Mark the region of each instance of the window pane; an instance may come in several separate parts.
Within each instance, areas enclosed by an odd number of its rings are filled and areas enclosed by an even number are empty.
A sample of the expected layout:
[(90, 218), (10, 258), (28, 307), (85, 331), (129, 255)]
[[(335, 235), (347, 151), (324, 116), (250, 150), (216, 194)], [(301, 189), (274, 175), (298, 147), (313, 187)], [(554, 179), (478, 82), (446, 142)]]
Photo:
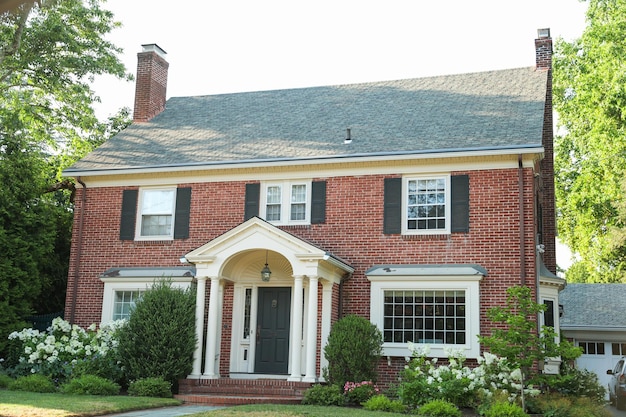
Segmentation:
[(445, 219), (446, 208), (445, 189), (445, 179), (426, 179), (424, 180), (409, 180), (407, 183), (407, 228), (411, 230), (436, 230), (445, 229), (446, 224)]
[(292, 185), (292, 189), (291, 200), (292, 203), (302, 203), (306, 201), (306, 185), (301, 184), (299, 185)]
[(172, 224), (175, 196), (175, 190), (142, 190), (140, 236), (172, 236)]
[(305, 218), (306, 213), (305, 204), (292, 204), (291, 209), (291, 217), (290, 215), (291, 220), (305, 220), (306, 216)]
[(112, 320), (128, 319), (130, 316), (130, 312), (131, 308), (135, 305), (136, 300), (140, 297), (141, 293), (140, 291), (115, 291), (114, 303), (113, 314)]
[(172, 226), (172, 215), (142, 215), (141, 236), (168, 236), (171, 234)]
[(281, 202), (281, 187), (279, 186), (271, 186), (267, 187), (267, 203), (270, 204), (280, 204)]
[(266, 220), (271, 221), (280, 221), (281, 218), (280, 213), (281, 208), (280, 205), (267, 205), (266, 212)]
[(404, 343), (408, 341), (419, 343), (432, 343), (465, 344), (465, 333), (466, 326), (465, 311), (465, 291), (422, 291), (418, 290), (404, 291), (384, 291), (384, 306), (383, 333), (385, 342), (391, 342)]
[(142, 209), (142, 214), (171, 214), (174, 206), (174, 190), (143, 190)]

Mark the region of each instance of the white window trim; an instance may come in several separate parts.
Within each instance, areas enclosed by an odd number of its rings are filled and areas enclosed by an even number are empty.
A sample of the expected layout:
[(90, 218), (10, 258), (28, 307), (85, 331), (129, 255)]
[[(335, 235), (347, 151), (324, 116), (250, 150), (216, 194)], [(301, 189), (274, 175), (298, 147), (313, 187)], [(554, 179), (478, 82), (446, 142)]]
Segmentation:
[[(174, 240), (174, 231), (176, 207), (177, 189), (176, 187), (147, 187), (139, 189), (139, 196), (137, 208), (136, 217), (135, 240), (151, 241), (156, 240)], [(172, 217), (170, 233), (166, 235), (141, 236), (142, 220), (143, 219), (142, 212), (144, 193), (147, 191), (173, 191), (173, 198), (171, 212)]]
[[(402, 234), (407, 235), (434, 235), (451, 234), (451, 180), (449, 174), (438, 174), (436, 175), (414, 175), (403, 177), (402, 186)], [(408, 182), (412, 180), (427, 180), (430, 179), (445, 179), (445, 220), (446, 228), (444, 229), (429, 230), (419, 229), (408, 229)]]
[[(113, 318), (115, 302), (115, 293), (119, 291), (137, 291), (144, 292), (151, 288), (155, 281), (156, 280), (163, 277), (154, 277), (137, 279), (126, 281), (119, 281), (119, 278), (111, 278), (101, 279), (104, 283), (104, 287), (102, 303), (101, 325), (112, 322)], [(184, 278), (184, 280), (172, 280), (172, 288), (188, 289), (191, 285), (190, 278)]]
[[(285, 181), (264, 182), (261, 187), (260, 206), (260, 217), (275, 225), (307, 225), (311, 223), (310, 216), (311, 216), (312, 192), (312, 180), (289, 180)], [(290, 220), (291, 200), (291, 187), (294, 185), (306, 185), (305, 218), (302, 220)], [(273, 221), (267, 220), (266, 210), (267, 208), (267, 189), (272, 186), (281, 186), (281, 221)]]
[[(371, 280), (370, 299), (370, 319), (382, 332), (384, 328), (384, 292), (392, 290), (465, 290), (466, 304), (466, 344), (429, 344), (430, 356), (443, 358), (447, 357), (446, 348), (462, 351), (466, 358), (478, 358), (480, 354), (480, 347), (477, 337), (480, 333), (480, 300), (479, 283), (482, 276), (404, 276), (382, 277), (375, 276), (367, 278)], [(407, 343), (398, 343), (384, 342), (383, 347), (383, 356), (408, 357), (412, 356)], [(415, 343), (419, 347), (421, 344)]]

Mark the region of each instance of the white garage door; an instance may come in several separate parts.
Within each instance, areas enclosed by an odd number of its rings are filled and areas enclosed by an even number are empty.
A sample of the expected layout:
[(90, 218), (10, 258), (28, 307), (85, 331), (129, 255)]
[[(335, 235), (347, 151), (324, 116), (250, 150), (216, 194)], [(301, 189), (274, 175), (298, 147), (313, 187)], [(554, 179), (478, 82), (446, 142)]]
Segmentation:
[[(626, 343), (614, 342), (605, 342), (577, 341), (575, 344), (583, 349), (583, 354), (577, 360), (577, 367), (591, 371), (597, 374), (600, 384), (606, 389), (610, 376), (606, 372), (610, 369), (612, 370), (620, 357), (626, 355)], [(607, 393), (606, 399), (609, 398)]]

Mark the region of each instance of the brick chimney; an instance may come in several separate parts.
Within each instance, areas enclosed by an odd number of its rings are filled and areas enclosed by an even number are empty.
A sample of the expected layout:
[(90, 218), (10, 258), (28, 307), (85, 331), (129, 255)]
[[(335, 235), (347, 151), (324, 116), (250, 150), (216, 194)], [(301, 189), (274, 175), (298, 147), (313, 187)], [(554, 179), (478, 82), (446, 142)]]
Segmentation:
[(138, 62), (136, 80), (136, 87), (133, 120), (135, 122), (147, 122), (165, 109), (167, 80), (169, 63), (163, 58), (167, 53), (156, 44), (146, 44), (142, 46), (142, 51), (138, 53)]
[(552, 63), (552, 39), (550, 35), (550, 28), (545, 28), (543, 29), (538, 29), (538, 37), (535, 41), (536, 59), (536, 70), (547, 70), (551, 69)]

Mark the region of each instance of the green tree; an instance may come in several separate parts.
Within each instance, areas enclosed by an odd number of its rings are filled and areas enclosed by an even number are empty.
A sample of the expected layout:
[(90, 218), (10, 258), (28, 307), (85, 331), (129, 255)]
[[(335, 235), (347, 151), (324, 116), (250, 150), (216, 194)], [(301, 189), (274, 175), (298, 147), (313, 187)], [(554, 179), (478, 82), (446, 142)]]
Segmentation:
[(195, 292), (172, 287), (171, 281), (161, 280), (154, 283), (152, 287), (142, 295), (132, 310), (127, 324), (120, 329), (118, 352), (127, 377), (130, 381), (151, 377), (160, 377), (177, 387), (177, 381), (191, 372), (193, 354), (196, 346), (195, 323)]
[(23, 319), (30, 314), (57, 311), (63, 308), (71, 232), (73, 183), (61, 179), (61, 171), (128, 123), (128, 111), (124, 110), (103, 123), (97, 119), (91, 105), (99, 99), (89, 87), (95, 75), (107, 74), (130, 79), (117, 55), (122, 51), (105, 39), (105, 35), (118, 25), (110, 12), (101, 8), (98, 0), (40, 0), (14, 3), (18, 6), (0, 12), (0, 191), (0, 307), (3, 313), (0, 319), (0, 352), (4, 351), (6, 335), (20, 326)]
[(626, 28), (626, 3), (622, 0), (590, 0), (587, 15), (588, 24), (581, 38), (570, 43), (560, 40), (556, 43), (554, 61), (554, 101), (563, 133), (555, 141), (556, 194), (558, 214), (559, 236), (580, 258), (572, 274), (572, 280), (594, 282), (626, 282), (626, 246), (623, 241), (616, 245), (609, 232), (614, 229), (625, 229), (624, 219), (617, 216), (617, 205), (625, 199), (621, 184), (626, 172)]
[[(573, 360), (581, 354), (580, 349), (573, 346), (570, 342), (563, 340), (558, 344), (553, 327), (543, 326), (538, 330), (537, 318), (539, 314), (545, 310), (545, 306), (533, 301), (531, 288), (524, 286), (515, 286), (507, 289), (507, 299), (505, 305), (490, 308), (487, 312), (488, 318), (496, 324), (489, 336), (478, 336), (480, 343), (489, 349), (491, 353), (506, 359), (508, 364), (513, 368), (521, 370), (522, 386), (525, 387), (527, 382), (537, 369), (537, 364), (543, 364), (546, 359), (559, 357), (565, 361)], [(522, 403), (524, 399), (522, 394)]]

